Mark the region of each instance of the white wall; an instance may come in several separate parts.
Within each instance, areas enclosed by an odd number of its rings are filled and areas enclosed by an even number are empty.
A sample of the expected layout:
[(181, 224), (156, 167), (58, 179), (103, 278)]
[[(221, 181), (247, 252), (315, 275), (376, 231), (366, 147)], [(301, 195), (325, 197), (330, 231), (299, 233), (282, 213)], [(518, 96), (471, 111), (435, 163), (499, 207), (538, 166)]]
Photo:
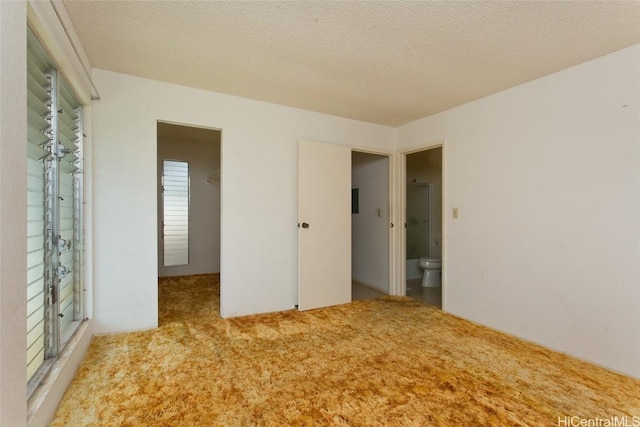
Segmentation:
[(389, 226), (390, 222), (389, 181), (389, 157), (380, 155), (358, 152), (352, 152), (352, 188), (359, 188), (359, 214), (352, 214), (352, 276), (353, 280), (389, 293)]
[(27, 128), (26, 97), (26, 4), (22, 2), (1, 2), (0, 3), (0, 230), (0, 427), (25, 426), (27, 421), (26, 380), (26, 263), (26, 133)]
[(209, 142), (199, 141), (175, 140), (158, 139), (158, 162), (157, 166), (158, 180), (158, 247), (161, 248), (162, 225), (161, 214), (161, 186), (162, 160), (179, 160), (189, 162), (190, 186), (189, 215), (189, 265), (165, 267), (162, 264), (162, 250), (158, 251), (159, 277), (186, 275), (216, 273), (220, 272), (220, 180), (208, 182), (207, 178), (220, 170), (220, 132), (212, 130), (213, 140)]
[(297, 303), (297, 140), (306, 139), (385, 150), (393, 147), (395, 131), (391, 128), (220, 94), (94, 69), (94, 78), (102, 98), (93, 106), (95, 296), (94, 314), (96, 333), (151, 328), (157, 325), (156, 186), (156, 120), (222, 129), (221, 297), (222, 315), (226, 317), (290, 309)]
[[(445, 194), (446, 212), (444, 308), (450, 312), (640, 378), (640, 166), (640, 45), (635, 46), (410, 124), (397, 129), (399, 150), (444, 138)], [(452, 207), (459, 208), (459, 219), (451, 219)]]

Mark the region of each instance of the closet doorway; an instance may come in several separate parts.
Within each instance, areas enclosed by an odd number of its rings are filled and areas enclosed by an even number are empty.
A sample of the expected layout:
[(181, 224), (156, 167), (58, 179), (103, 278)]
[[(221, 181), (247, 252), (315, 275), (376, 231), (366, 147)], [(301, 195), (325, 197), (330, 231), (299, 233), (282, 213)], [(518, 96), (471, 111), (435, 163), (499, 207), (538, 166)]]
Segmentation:
[(390, 156), (386, 154), (373, 153), (352, 150), (352, 216), (351, 220), (352, 246), (352, 300), (376, 298), (390, 294), (391, 272), (391, 220), (390, 187), (391, 165)]
[(221, 130), (158, 121), (157, 125), (158, 231), (159, 323), (163, 323), (166, 312), (189, 314), (189, 310), (200, 311), (209, 311), (206, 306), (219, 312), (220, 274), (220, 204)]

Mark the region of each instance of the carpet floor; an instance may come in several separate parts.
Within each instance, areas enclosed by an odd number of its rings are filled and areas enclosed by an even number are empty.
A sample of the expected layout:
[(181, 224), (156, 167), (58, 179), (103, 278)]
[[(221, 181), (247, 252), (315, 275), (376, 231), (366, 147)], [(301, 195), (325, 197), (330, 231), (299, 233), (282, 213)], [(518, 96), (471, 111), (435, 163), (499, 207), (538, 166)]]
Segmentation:
[(219, 318), (219, 281), (215, 274), (161, 279), (159, 283), (160, 328), (149, 331), (94, 337), (86, 356), (59, 406), (51, 426), (502, 426), (556, 426), (568, 416), (582, 419), (611, 418), (640, 420), (640, 381), (630, 378), (458, 318), (405, 297), (388, 297), (304, 312), (291, 311), (229, 319)]

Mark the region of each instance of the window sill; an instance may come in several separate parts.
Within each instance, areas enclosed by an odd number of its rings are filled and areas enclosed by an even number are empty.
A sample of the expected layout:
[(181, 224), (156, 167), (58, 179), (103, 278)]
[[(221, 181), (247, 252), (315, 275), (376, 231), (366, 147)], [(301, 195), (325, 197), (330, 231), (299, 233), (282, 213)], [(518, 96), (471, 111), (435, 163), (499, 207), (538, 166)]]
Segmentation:
[(56, 361), (52, 365), (48, 374), (42, 381), (42, 383), (34, 392), (28, 402), (28, 417), (27, 422), (29, 426), (37, 427), (48, 425), (54, 414), (65, 392), (81, 362), (87, 350), (91, 340), (92, 335), (92, 321), (90, 319), (81, 323), (76, 332)]

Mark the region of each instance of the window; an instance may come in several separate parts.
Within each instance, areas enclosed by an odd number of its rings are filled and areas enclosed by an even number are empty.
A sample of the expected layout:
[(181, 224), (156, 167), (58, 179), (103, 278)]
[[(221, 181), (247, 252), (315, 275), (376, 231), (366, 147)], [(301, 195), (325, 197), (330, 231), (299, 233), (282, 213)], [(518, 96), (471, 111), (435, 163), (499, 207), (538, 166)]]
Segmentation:
[(189, 265), (189, 166), (188, 162), (183, 161), (163, 160), (162, 184), (163, 206), (163, 266), (169, 266)]
[(59, 74), (33, 34), (29, 30), (27, 57), (28, 157), (27, 274), (27, 370), (28, 392), (32, 393), (73, 334), (83, 317), (82, 284), (83, 241), (82, 232), (82, 106), (77, 102), (70, 87)]

